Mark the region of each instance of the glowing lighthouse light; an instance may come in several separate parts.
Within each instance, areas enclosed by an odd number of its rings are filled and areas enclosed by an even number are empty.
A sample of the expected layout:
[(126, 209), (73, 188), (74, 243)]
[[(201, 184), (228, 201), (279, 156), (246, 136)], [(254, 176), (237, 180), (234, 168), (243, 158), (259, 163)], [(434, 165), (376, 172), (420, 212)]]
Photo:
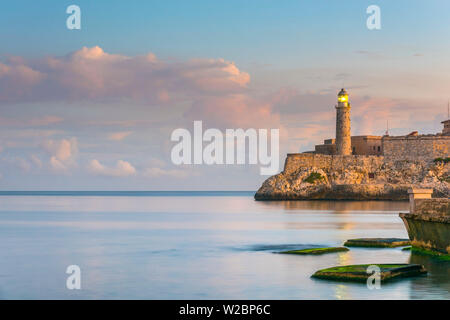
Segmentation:
[(347, 102), (348, 100), (348, 93), (343, 89), (339, 92), (338, 97), (338, 102)]

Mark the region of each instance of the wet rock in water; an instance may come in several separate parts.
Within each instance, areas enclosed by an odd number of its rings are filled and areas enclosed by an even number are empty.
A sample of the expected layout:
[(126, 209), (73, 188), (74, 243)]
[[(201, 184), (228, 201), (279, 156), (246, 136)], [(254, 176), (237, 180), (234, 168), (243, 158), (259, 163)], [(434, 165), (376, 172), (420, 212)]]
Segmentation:
[(382, 282), (398, 278), (402, 278), (416, 276), (428, 273), (423, 265), (413, 264), (366, 264), (364, 265), (358, 265), (338, 266), (320, 270), (313, 274), (312, 277), (321, 279), (343, 281), (366, 282), (368, 278), (374, 274), (373, 271), (367, 270), (371, 266), (376, 266), (380, 268), (380, 279)]
[(366, 247), (387, 248), (391, 248), (396, 247), (407, 246), (411, 245), (410, 239), (388, 238), (359, 238), (357, 239), (350, 239), (345, 242), (343, 246), (352, 247)]
[(410, 246), (408, 247), (406, 247), (402, 248), (402, 251), (411, 251), (412, 247)]
[(438, 260), (445, 261), (450, 261), (450, 254), (445, 254), (437, 251), (429, 250), (418, 247), (412, 246), (410, 250), (414, 254), (429, 256)]
[(348, 250), (350, 249), (343, 247), (327, 247), (323, 248), (312, 248), (297, 250), (293, 250), (278, 252), (279, 253), (284, 254), (288, 254), (309, 255), (317, 255), (329, 253), (350, 251)]

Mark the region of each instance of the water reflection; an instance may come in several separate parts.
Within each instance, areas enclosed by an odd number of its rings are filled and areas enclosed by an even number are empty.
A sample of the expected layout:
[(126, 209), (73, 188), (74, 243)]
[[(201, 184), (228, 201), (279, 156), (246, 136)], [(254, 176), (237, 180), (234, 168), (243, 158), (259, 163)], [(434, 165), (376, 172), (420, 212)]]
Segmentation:
[(335, 295), (336, 299), (343, 300), (347, 300), (352, 299), (348, 286), (344, 284), (337, 284), (335, 290)]
[(409, 203), (406, 201), (260, 201), (262, 206), (272, 207), (288, 211), (307, 210), (332, 211), (336, 213), (347, 213), (353, 211), (393, 211), (397, 212), (404, 211), (409, 209)]
[(428, 272), (427, 277), (423, 277), (411, 283), (411, 299), (420, 299), (422, 294), (426, 293), (426, 295), (431, 296), (435, 299), (450, 299), (450, 261), (443, 261), (438, 259), (438, 258), (422, 254), (419, 254), (412, 252), (409, 261), (409, 263), (424, 265)]

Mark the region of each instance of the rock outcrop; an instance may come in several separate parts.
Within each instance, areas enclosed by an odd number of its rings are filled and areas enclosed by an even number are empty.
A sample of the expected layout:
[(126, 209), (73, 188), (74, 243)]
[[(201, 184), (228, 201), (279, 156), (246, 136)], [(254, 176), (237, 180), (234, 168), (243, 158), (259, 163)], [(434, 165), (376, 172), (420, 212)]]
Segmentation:
[(448, 197), (450, 193), (450, 161), (402, 160), (388, 158), (381, 156), (345, 156), (310, 154), (288, 154), (283, 172), (269, 178), (262, 185), (255, 195), (255, 200), (311, 200), (315, 199), (332, 200), (408, 200), (408, 190), (412, 185), (417, 187), (434, 189), (434, 197)]

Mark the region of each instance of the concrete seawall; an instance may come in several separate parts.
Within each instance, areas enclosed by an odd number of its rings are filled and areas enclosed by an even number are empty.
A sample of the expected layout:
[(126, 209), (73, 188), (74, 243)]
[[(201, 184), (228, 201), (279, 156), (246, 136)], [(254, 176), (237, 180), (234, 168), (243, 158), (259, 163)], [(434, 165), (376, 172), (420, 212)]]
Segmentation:
[(431, 197), (432, 189), (415, 189), (413, 188), (409, 190), (410, 196), (410, 205), (411, 209), (410, 213), (399, 213), (406, 227), (410, 239), (413, 246), (421, 249), (433, 251), (442, 254), (450, 254), (450, 198), (427, 198), (427, 196)]

